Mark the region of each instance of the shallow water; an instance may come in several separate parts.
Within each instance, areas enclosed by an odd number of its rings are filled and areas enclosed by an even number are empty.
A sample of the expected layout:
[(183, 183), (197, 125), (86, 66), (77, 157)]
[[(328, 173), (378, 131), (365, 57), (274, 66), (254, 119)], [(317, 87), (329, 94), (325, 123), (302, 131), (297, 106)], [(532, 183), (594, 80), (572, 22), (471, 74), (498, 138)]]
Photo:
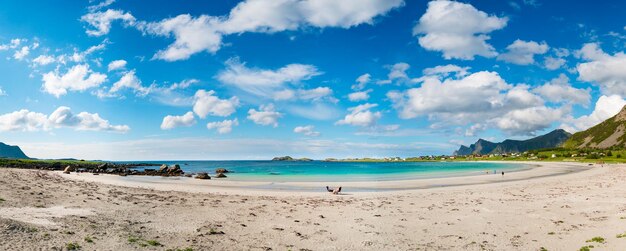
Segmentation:
[(179, 164), (186, 173), (192, 173), (203, 172), (214, 173), (216, 168), (225, 168), (232, 172), (227, 174), (230, 180), (251, 181), (274, 181), (278, 182), (291, 181), (377, 181), (445, 177), (472, 175), (490, 173), (490, 174), (523, 170), (529, 167), (525, 165), (513, 163), (460, 162), (327, 162), (321, 161), (299, 162), (267, 161), (154, 161), (142, 161), (140, 163)]

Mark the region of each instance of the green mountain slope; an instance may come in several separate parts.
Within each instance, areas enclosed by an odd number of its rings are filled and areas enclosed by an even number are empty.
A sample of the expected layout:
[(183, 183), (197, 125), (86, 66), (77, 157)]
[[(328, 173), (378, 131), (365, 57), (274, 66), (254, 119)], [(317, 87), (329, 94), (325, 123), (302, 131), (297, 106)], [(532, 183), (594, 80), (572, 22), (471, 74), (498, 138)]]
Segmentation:
[(17, 146), (13, 146), (7, 145), (1, 142), (0, 143), (0, 158), (9, 158), (22, 159), (26, 159), (28, 158), (21, 149)]
[(564, 143), (563, 147), (568, 148), (600, 148), (602, 149), (614, 147), (618, 147), (622, 148), (626, 147), (626, 137), (625, 133), (626, 125), (626, 105), (618, 114), (604, 121), (599, 124), (588, 129), (587, 130), (575, 133), (569, 140)]
[(480, 155), (490, 154), (513, 153), (546, 148), (552, 148), (560, 146), (564, 142), (572, 135), (561, 129), (557, 129), (549, 133), (526, 140), (512, 140), (508, 139), (499, 143), (495, 143), (480, 139), (476, 143), (469, 146), (461, 146), (458, 150), (454, 152), (454, 155), (459, 155), (482, 154)]

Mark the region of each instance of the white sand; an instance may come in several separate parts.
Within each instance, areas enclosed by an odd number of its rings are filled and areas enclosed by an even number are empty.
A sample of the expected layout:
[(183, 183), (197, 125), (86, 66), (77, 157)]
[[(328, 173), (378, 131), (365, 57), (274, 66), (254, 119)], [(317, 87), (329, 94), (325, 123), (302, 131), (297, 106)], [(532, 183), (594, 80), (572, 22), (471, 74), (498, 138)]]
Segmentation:
[[(27, 170), (0, 169), (0, 195), (5, 201), (0, 204), (0, 208), (55, 207), (91, 209), (94, 215), (54, 217), (50, 219), (58, 226), (55, 230), (0, 216), (0, 250), (62, 248), (67, 242), (77, 242), (86, 250), (120, 250), (139, 249), (144, 240), (156, 240), (163, 245), (149, 248), (161, 250), (191, 247), (195, 250), (357, 250), (538, 250), (543, 247), (549, 250), (577, 250), (584, 245), (595, 245), (594, 250), (624, 250), (626, 239), (615, 236), (626, 231), (626, 165), (607, 165), (569, 174), (555, 175), (573, 167), (571, 163), (542, 163), (541, 167), (526, 171), (498, 175), (373, 183), (341, 183), (346, 189), (344, 196), (332, 196), (325, 192), (301, 192), (274, 190), (248, 189), (249, 184), (225, 180), (161, 179), (148, 183), (122, 177), (90, 174), (68, 175)], [(351, 192), (350, 187), (372, 187), (396, 188), (407, 186), (413, 189), (378, 192)], [(605, 243), (586, 243), (596, 235), (605, 238)], [(128, 236), (141, 238), (139, 242), (128, 242)], [(441, 184), (454, 186), (419, 189)], [(315, 184), (294, 183), (288, 185), (311, 186)], [(585, 168), (585, 164), (573, 164), (575, 168)], [(84, 242), (85, 237), (93, 238), (93, 243)]]

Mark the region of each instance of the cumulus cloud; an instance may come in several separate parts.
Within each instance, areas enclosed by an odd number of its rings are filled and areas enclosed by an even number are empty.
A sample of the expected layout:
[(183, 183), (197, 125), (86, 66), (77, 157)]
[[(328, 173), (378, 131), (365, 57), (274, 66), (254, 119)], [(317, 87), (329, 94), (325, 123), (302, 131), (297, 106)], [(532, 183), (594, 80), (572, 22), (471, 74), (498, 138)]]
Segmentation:
[(352, 85), (352, 87), (351, 88), (356, 91), (358, 91), (364, 89), (367, 84), (371, 81), (371, 75), (368, 73), (361, 75), (355, 80), (356, 82), (356, 84)]
[(538, 43), (534, 41), (525, 41), (517, 39), (511, 44), (506, 47), (507, 51), (504, 53), (499, 55), (497, 58), (499, 60), (519, 65), (527, 65), (535, 63), (534, 56), (544, 54), (548, 51), (549, 47), (545, 42)]
[(348, 96), (349, 100), (353, 102), (364, 101), (368, 100), (369, 98), (369, 93), (373, 91), (372, 89), (368, 89), (370, 90), (356, 92), (350, 93)]
[(23, 47), (15, 52), (13, 56), (14, 59), (19, 60), (23, 60), (24, 58), (30, 54), (30, 47), (26, 46), (23, 46)]
[(367, 127), (374, 126), (378, 120), (382, 116), (380, 112), (373, 112), (369, 109), (379, 106), (376, 104), (365, 103), (367, 104), (357, 105), (359, 106), (349, 108), (350, 113), (346, 115), (343, 119), (336, 122), (337, 125), (351, 125), (356, 126)]
[(450, 64), (447, 65), (437, 66), (430, 68), (426, 68), (423, 70), (423, 74), (427, 76), (439, 76), (446, 77), (450, 75), (452, 73), (454, 73), (457, 78), (462, 77), (468, 75), (468, 71), (471, 67), (461, 67), (456, 65)]
[(290, 64), (275, 70), (269, 69), (250, 68), (236, 58), (231, 58), (226, 63), (226, 69), (218, 73), (217, 78), (220, 82), (237, 88), (245, 92), (258, 96), (269, 98), (273, 98), (276, 92), (283, 91), (287, 84), (296, 84), (322, 74), (314, 65)]
[(306, 125), (308, 126), (299, 126), (294, 128), (294, 133), (299, 133), (305, 135), (305, 136), (316, 137), (320, 135), (320, 132), (318, 132), (314, 130), (314, 126), (310, 125)]
[(57, 70), (46, 73), (42, 76), (43, 85), (42, 87), (44, 91), (57, 97), (67, 94), (68, 91), (84, 91), (91, 88), (97, 87), (101, 84), (106, 81), (107, 77), (105, 74), (94, 72), (90, 69), (88, 64), (79, 64), (81, 65), (76, 65), (71, 68), (64, 74), (60, 74)]
[(247, 118), (257, 124), (266, 126), (271, 124), (274, 128), (278, 126), (278, 119), (284, 115), (278, 112), (277, 112), (272, 104), (267, 105), (260, 105), (259, 110), (253, 109), (248, 110), (248, 116)]
[(326, 100), (332, 102), (337, 102), (337, 100), (332, 96), (333, 92), (329, 87), (319, 87), (311, 89), (299, 89), (297, 90), (287, 89), (280, 91), (275, 92), (273, 99), (277, 101), (286, 100), (294, 100), (317, 101)]
[(574, 88), (569, 82), (569, 78), (564, 74), (560, 74), (557, 78), (553, 79), (545, 84), (535, 88), (532, 92), (539, 94), (545, 99), (554, 102), (566, 102), (574, 104), (581, 104), (586, 106), (590, 103), (591, 97), (590, 93), (591, 89), (582, 89)]
[(203, 90), (199, 90), (195, 93), (194, 97), (193, 112), (201, 118), (206, 118), (208, 115), (225, 117), (230, 115), (234, 113), (239, 105), (239, 99), (236, 97), (232, 97), (229, 99), (221, 99), (215, 95), (215, 91), (212, 90), (208, 91)]
[(76, 115), (72, 113), (70, 108), (68, 107), (61, 106), (54, 111), (48, 118), (49, 125), (56, 128), (63, 127), (73, 128), (77, 130), (102, 131), (125, 132), (129, 131), (131, 129), (126, 125), (111, 125), (108, 120), (103, 119), (96, 113), (82, 112)]
[(45, 65), (47, 65), (55, 62), (56, 61), (54, 57), (47, 55), (39, 55), (39, 56), (34, 59), (33, 58), (33, 63), (35, 63), (42, 66)]
[(621, 96), (617, 95), (613, 95), (609, 96), (603, 95), (597, 101), (594, 109), (591, 114), (578, 117), (579, 118), (572, 118), (566, 119), (564, 124), (560, 126), (569, 132), (573, 133), (587, 129), (598, 124), (607, 119), (614, 116), (626, 105), (626, 101)]
[(101, 131), (126, 132), (131, 129), (126, 125), (111, 125), (108, 120), (103, 119), (96, 113), (82, 112), (76, 115), (72, 113), (69, 107), (61, 106), (48, 116), (42, 113), (32, 112), (28, 110), (24, 109), (10, 113), (0, 115), (0, 131), (34, 131), (47, 130), (64, 127), (78, 130)]
[(19, 47), (22, 43), (27, 41), (26, 39), (16, 38), (13, 39), (12, 38), (8, 44), (0, 44), (0, 51), (8, 50), (11, 49), (15, 49)]
[(151, 92), (150, 88), (142, 86), (141, 80), (137, 77), (134, 70), (127, 72), (116, 82), (112, 86), (109, 91), (109, 94), (115, 95), (118, 92), (124, 89), (130, 89), (134, 91), (138, 96), (145, 96)]
[(247, 32), (272, 33), (290, 30), (296, 30), (306, 27), (314, 27), (318, 28), (333, 27), (348, 28), (362, 24), (372, 24), (376, 16), (383, 15), (393, 9), (404, 5), (404, 0), (347, 0), (341, 1), (285, 0), (281, 1), (265, 0), (248, 0), (239, 3), (231, 10), (228, 16), (219, 17), (204, 15), (196, 17), (186, 14), (139, 26), (145, 33), (168, 37), (175, 36), (175, 41), (168, 48), (157, 53), (155, 58), (171, 61), (187, 59), (194, 54), (205, 51), (213, 54), (221, 48), (223, 36), (233, 34), (239, 34)]
[(429, 2), (426, 12), (419, 20), (413, 30), (413, 34), (419, 37), (418, 41), (421, 46), (427, 50), (442, 52), (445, 59), (457, 59), (472, 60), (475, 56), (492, 57), (498, 56), (496, 50), (487, 42), (490, 38), (487, 34), (493, 31), (504, 28), (507, 24), (509, 18), (490, 15), (477, 9), (469, 4), (452, 1), (443, 0)]
[(94, 12), (100, 9), (107, 7), (115, 2), (117, 0), (104, 0), (99, 3), (94, 5), (88, 6), (89, 13), (90, 12)]
[(231, 132), (233, 126), (238, 126), (239, 124), (238, 119), (235, 118), (234, 120), (226, 120), (215, 122), (211, 122), (207, 123), (207, 129), (212, 130), (212, 129), (216, 129), (219, 134), (226, 134)]
[(524, 120), (523, 115), (533, 116), (537, 114), (556, 115), (562, 115), (566, 112), (545, 107), (543, 99), (530, 91), (528, 85), (510, 85), (495, 72), (481, 71), (462, 77), (455, 78), (451, 77), (446, 78), (435, 75), (422, 77), (422, 85), (418, 88), (411, 88), (405, 91), (389, 91), (386, 96), (392, 101), (394, 107), (398, 112), (400, 118), (407, 119), (426, 116), (433, 122), (431, 127), (449, 127), (455, 125), (473, 125), (474, 129), (468, 130), (467, 134), (472, 134), (479, 129), (484, 130), (487, 126), (497, 128), (512, 134), (521, 135), (519, 134), (530, 135), (563, 117), (545, 117), (541, 123), (532, 124), (533, 120)]
[(126, 67), (127, 61), (123, 60), (114, 60), (108, 64), (108, 71), (112, 71), (116, 70), (123, 69)]
[(581, 63), (576, 68), (579, 74), (578, 80), (594, 83), (599, 86), (602, 93), (608, 95), (618, 94), (616, 95), (626, 96), (626, 70), (626, 54), (623, 52), (619, 52), (611, 56), (603, 51), (597, 43), (589, 43), (584, 45), (582, 49), (577, 53), (581, 58), (589, 62)]
[(181, 116), (178, 116), (168, 115), (164, 117), (162, 123), (160, 127), (163, 130), (167, 130), (172, 129), (178, 127), (186, 126), (186, 127), (194, 125), (196, 123), (195, 118), (193, 114), (193, 112), (188, 112)]
[(41, 113), (32, 112), (23, 108), (22, 110), (0, 115), (0, 131), (37, 131), (42, 130), (47, 123), (47, 116)]
[(395, 81), (397, 82), (401, 82), (406, 81), (409, 79), (407, 74), (406, 72), (410, 67), (410, 65), (406, 63), (402, 62), (395, 64), (391, 66), (389, 66), (390, 71), (388, 74), (387, 79), (377, 81), (378, 84), (389, 84)]
[(87, 29), (86, 33), (91, 36), (100, 36), (108, 34), (110, 31), (112, 22), (117, 21), (122, 21), (125, 25), (130, 26), (134, 25), (136, 20), (130, 13), (117, 10), (109, 9), (105, 11), (91, 12), (81, 17), (81, 21), (85, 22), (90, 25), (94, 29)]
[(0, 86), (0, 97), (3, 96), (7, 96), (7, 94), (5, 90)]

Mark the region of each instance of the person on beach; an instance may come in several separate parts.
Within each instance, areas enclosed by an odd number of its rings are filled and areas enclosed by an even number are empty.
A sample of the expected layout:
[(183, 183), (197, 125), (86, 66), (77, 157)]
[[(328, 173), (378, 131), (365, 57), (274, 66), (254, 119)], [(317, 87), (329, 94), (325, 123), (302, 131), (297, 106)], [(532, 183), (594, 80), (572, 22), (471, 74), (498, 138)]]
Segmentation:
[(331, 188), (327, 186), (326, 187), (327, 192), (329, 192), (335, 195), (339, 194), (341, 191), (342, 187), (335, 188)]
[(504, 172), (502, 172), (502, 176), (504, 176)]

